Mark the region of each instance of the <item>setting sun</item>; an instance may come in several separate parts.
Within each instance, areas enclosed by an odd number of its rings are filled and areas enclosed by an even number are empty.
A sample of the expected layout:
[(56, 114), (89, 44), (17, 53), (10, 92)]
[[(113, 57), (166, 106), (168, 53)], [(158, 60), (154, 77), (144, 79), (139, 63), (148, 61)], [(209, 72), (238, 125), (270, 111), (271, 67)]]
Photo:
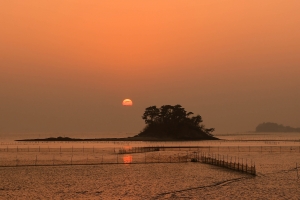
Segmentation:
[(123, 100), (122, 105), (125, 106), (132, 106), (133, 102), (132, 104), (132, 100), (128, 99), (124, 99), (126, 100)]

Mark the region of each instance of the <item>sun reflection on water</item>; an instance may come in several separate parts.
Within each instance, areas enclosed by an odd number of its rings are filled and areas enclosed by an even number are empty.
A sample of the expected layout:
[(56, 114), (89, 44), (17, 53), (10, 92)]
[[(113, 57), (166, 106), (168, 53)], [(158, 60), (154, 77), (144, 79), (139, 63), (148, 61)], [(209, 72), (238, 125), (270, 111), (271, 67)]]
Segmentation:
[(132, 163), (132, 156), (130, 155), (125, 155), (127, 156), (123, 156), (123, 162), (126, 164)]

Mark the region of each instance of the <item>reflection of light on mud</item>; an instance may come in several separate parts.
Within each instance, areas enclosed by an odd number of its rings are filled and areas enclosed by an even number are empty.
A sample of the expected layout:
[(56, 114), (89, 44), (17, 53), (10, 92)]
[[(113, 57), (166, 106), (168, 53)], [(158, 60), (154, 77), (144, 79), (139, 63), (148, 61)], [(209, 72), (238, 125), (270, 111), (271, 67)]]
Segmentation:
[(123, 156), (123, 161), (125, 164), (132, 163), (132, 156), (130, 155), (125, 155), (127, 156)]
[(130, 146), (124, 146), (123, 149), (128, 150), (132, 149), (132, 147)]

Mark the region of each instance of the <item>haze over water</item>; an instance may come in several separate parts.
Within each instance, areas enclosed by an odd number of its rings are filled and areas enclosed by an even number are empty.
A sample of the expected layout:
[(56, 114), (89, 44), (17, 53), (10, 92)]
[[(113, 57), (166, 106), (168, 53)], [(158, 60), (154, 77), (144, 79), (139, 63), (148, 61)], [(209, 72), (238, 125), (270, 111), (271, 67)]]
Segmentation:
[[(32, 0), (24, 1), (11, 0), (0, 2), (0, 133), (5, 135), (15, 133), (35, 133), (42, 136), (59, 135), (74, 136), (79, 133), (103, 133), (138, 133), (144, 126), (141, 116), (145, 108), (152, 105), (181, 104), (186, 110), (202, 115), (205, 126), (216, 128), (216, 133), (239, 132), (254, 130), (257, 124), (270, 121), (299, 128), (300, 108), (300, 56), (300, 4), (298, 0), (283, 1), (279, 0), (225, 1), (158, 0), (150, 1), (131, 0), (125, 1), (110, 0), (98, 1), (36, 1)], [(122, 107), (121, 102), (126, 98), (131, 98), (134, 103), (132, 107)]]

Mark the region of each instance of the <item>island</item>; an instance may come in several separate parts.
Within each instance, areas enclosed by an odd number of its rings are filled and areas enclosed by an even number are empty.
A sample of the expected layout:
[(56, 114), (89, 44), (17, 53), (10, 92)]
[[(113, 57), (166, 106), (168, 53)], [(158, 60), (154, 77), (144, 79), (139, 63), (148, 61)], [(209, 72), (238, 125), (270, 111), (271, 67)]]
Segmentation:
[(101, 138), (85, 139), (65, 137), (53, 137), (41, 139), (27, 139), (15, 140), (18, 141), (186, 141), (209, 140), (219, 140), (211, 134), (216, 129), (212, 128), (206, 128), (202, 123), (203, 121), (200, 115), (193, 116), (194, 112), (188, 112), (180, 105), (178, 104), (174, 106), (170, 105), (164, 105), (159, 108), (155, 106), (151, 106), (146, 108), (142, 118), (145, 122), (146, 126), (140, 133), (132, 137), (122, 138)]
[(257, 126), (256, 128), (256, 132), (300, 132), (300, 128), (294, 128), (289, 126), (285, 126), (280, 124), (269, 122), (265, 122), (267, 123), (262, 123)]

